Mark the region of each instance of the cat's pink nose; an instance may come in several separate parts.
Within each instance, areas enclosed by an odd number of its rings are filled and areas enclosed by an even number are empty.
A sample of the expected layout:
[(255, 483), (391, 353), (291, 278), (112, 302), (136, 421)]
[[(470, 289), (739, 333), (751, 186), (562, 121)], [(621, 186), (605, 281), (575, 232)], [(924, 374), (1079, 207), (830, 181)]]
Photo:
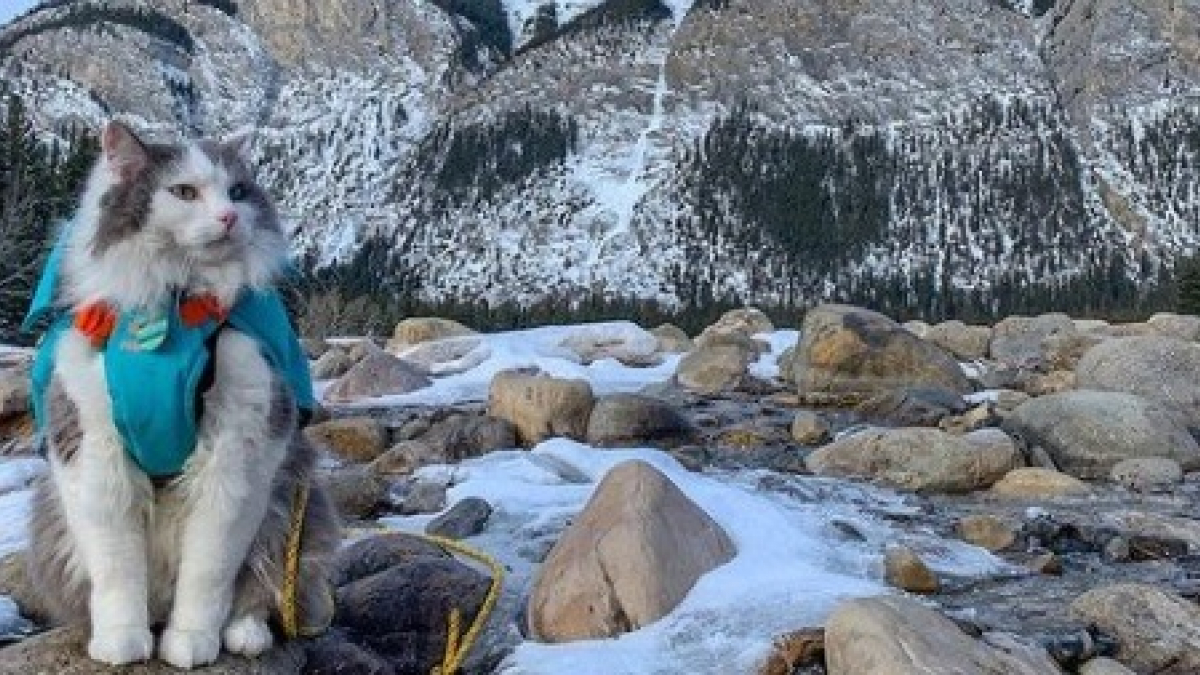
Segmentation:
[(236, 211), (230, 210), (223, 213), (219, 216), (219, 220), (225, 227), (226, 231), (230, 230), (236, 225), (238, 218)]

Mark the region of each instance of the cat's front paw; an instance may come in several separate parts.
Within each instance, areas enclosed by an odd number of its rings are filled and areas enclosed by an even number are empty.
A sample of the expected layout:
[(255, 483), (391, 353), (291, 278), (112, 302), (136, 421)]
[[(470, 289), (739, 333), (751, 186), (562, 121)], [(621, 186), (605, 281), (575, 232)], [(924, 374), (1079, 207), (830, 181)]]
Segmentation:
[(91, 659), (110, 665), (124, 665), (148, 660), (153, 652), (153, 637), (148, 627), (122, 626), (94, 630), (88, 644), (88, 653)]
[(183, 630), (168, 628), (161, 635), (159, 647), (159, 655), (161, 659), (178, 668), (187, 669), (212, 663), (218, 658), (221, 644), (219, 632), (203, 630)]
[(273, 645), (273, 636), (269, 627), (264, 620), (254, 616), (248, 615), (231, 621), (224, 630), (223, 637), (226, 650), (233, 653), (249, 657), (259, 656)]

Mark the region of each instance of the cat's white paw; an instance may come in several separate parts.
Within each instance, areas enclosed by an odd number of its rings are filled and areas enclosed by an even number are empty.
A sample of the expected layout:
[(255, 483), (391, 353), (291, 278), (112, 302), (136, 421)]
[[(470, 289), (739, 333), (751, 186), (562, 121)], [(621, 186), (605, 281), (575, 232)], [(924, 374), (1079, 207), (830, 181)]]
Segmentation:
[(182, 630), (167, 628), (162, 634), (159, 645), (159, 655), (161, 659), (178, 668), (187, 669), (208, 664), (216, 660), (220, 651), (220, 636), (218, 631), (194, 630)]
[(88, 655), (94, 660), (111, 665), (122, 665), (149, 660), (153, 652), (153, 636), (147, 627), (123, 626), (94, 630), (88, 644)]
[(247, 614), (230, 622), (224, 629), (223, 638), (226, 650), (233, 653), (249, 657), (259, 656), (273, 645), (273, 635), (267, 623), (261, 618)]

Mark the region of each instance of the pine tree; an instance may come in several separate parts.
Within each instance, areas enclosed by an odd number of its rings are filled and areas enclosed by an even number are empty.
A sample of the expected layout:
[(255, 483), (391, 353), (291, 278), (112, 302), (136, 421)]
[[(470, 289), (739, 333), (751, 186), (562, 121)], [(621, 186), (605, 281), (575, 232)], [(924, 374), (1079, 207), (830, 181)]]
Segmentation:
[(1182, 314), (1200, 315), (1200, 256), (1192, 256), (1181, 260), (1177, 264), (1176, 281), (1177, 294), (1176, 301), (1177, 311)]
[(77, 136), (67, 145), (47, 145), (38, 140), (25, 107), (19, 97), (0, 95), (0, 252), (0, 340), (13, 341), (29, 338), (19, 334), (19, 325), (25, 312), (52, 234), (54, 221), (68, 214), (74, 206), (78, 192), (97, 151), (94, 141)]

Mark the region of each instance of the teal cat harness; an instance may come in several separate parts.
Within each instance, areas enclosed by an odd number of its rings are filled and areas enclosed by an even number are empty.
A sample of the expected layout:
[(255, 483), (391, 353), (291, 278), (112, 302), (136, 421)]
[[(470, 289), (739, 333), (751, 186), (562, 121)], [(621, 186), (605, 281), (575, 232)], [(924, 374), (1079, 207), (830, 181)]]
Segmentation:
[(115, 425), (130, 457), (151, 478), (164, 478), (180, 474), (196, 446), (203, 391), (212, 384), (213, 350), (219, 332), (227, 326), (252, 338), (275, 373), (286, 381), (304, 418), (316, 408), (308, 362), (277, 291), (244, 291), (226, 312), (208, 298), (181, 297), (156, 310), (136, 312), (110, 310), (106, 304), (69, 310), (55, 304), (62, 250), (61, 240), (48, 258), (22, 329), (30, 331), (47, 317), (50, 323), (38, 346), (32, 370), (32, 400), (37, 430), (43, 435), (48, 421), (48, 397), (58, 342), (68, 330), (78, 330), (90, 339), (102, 356)]

